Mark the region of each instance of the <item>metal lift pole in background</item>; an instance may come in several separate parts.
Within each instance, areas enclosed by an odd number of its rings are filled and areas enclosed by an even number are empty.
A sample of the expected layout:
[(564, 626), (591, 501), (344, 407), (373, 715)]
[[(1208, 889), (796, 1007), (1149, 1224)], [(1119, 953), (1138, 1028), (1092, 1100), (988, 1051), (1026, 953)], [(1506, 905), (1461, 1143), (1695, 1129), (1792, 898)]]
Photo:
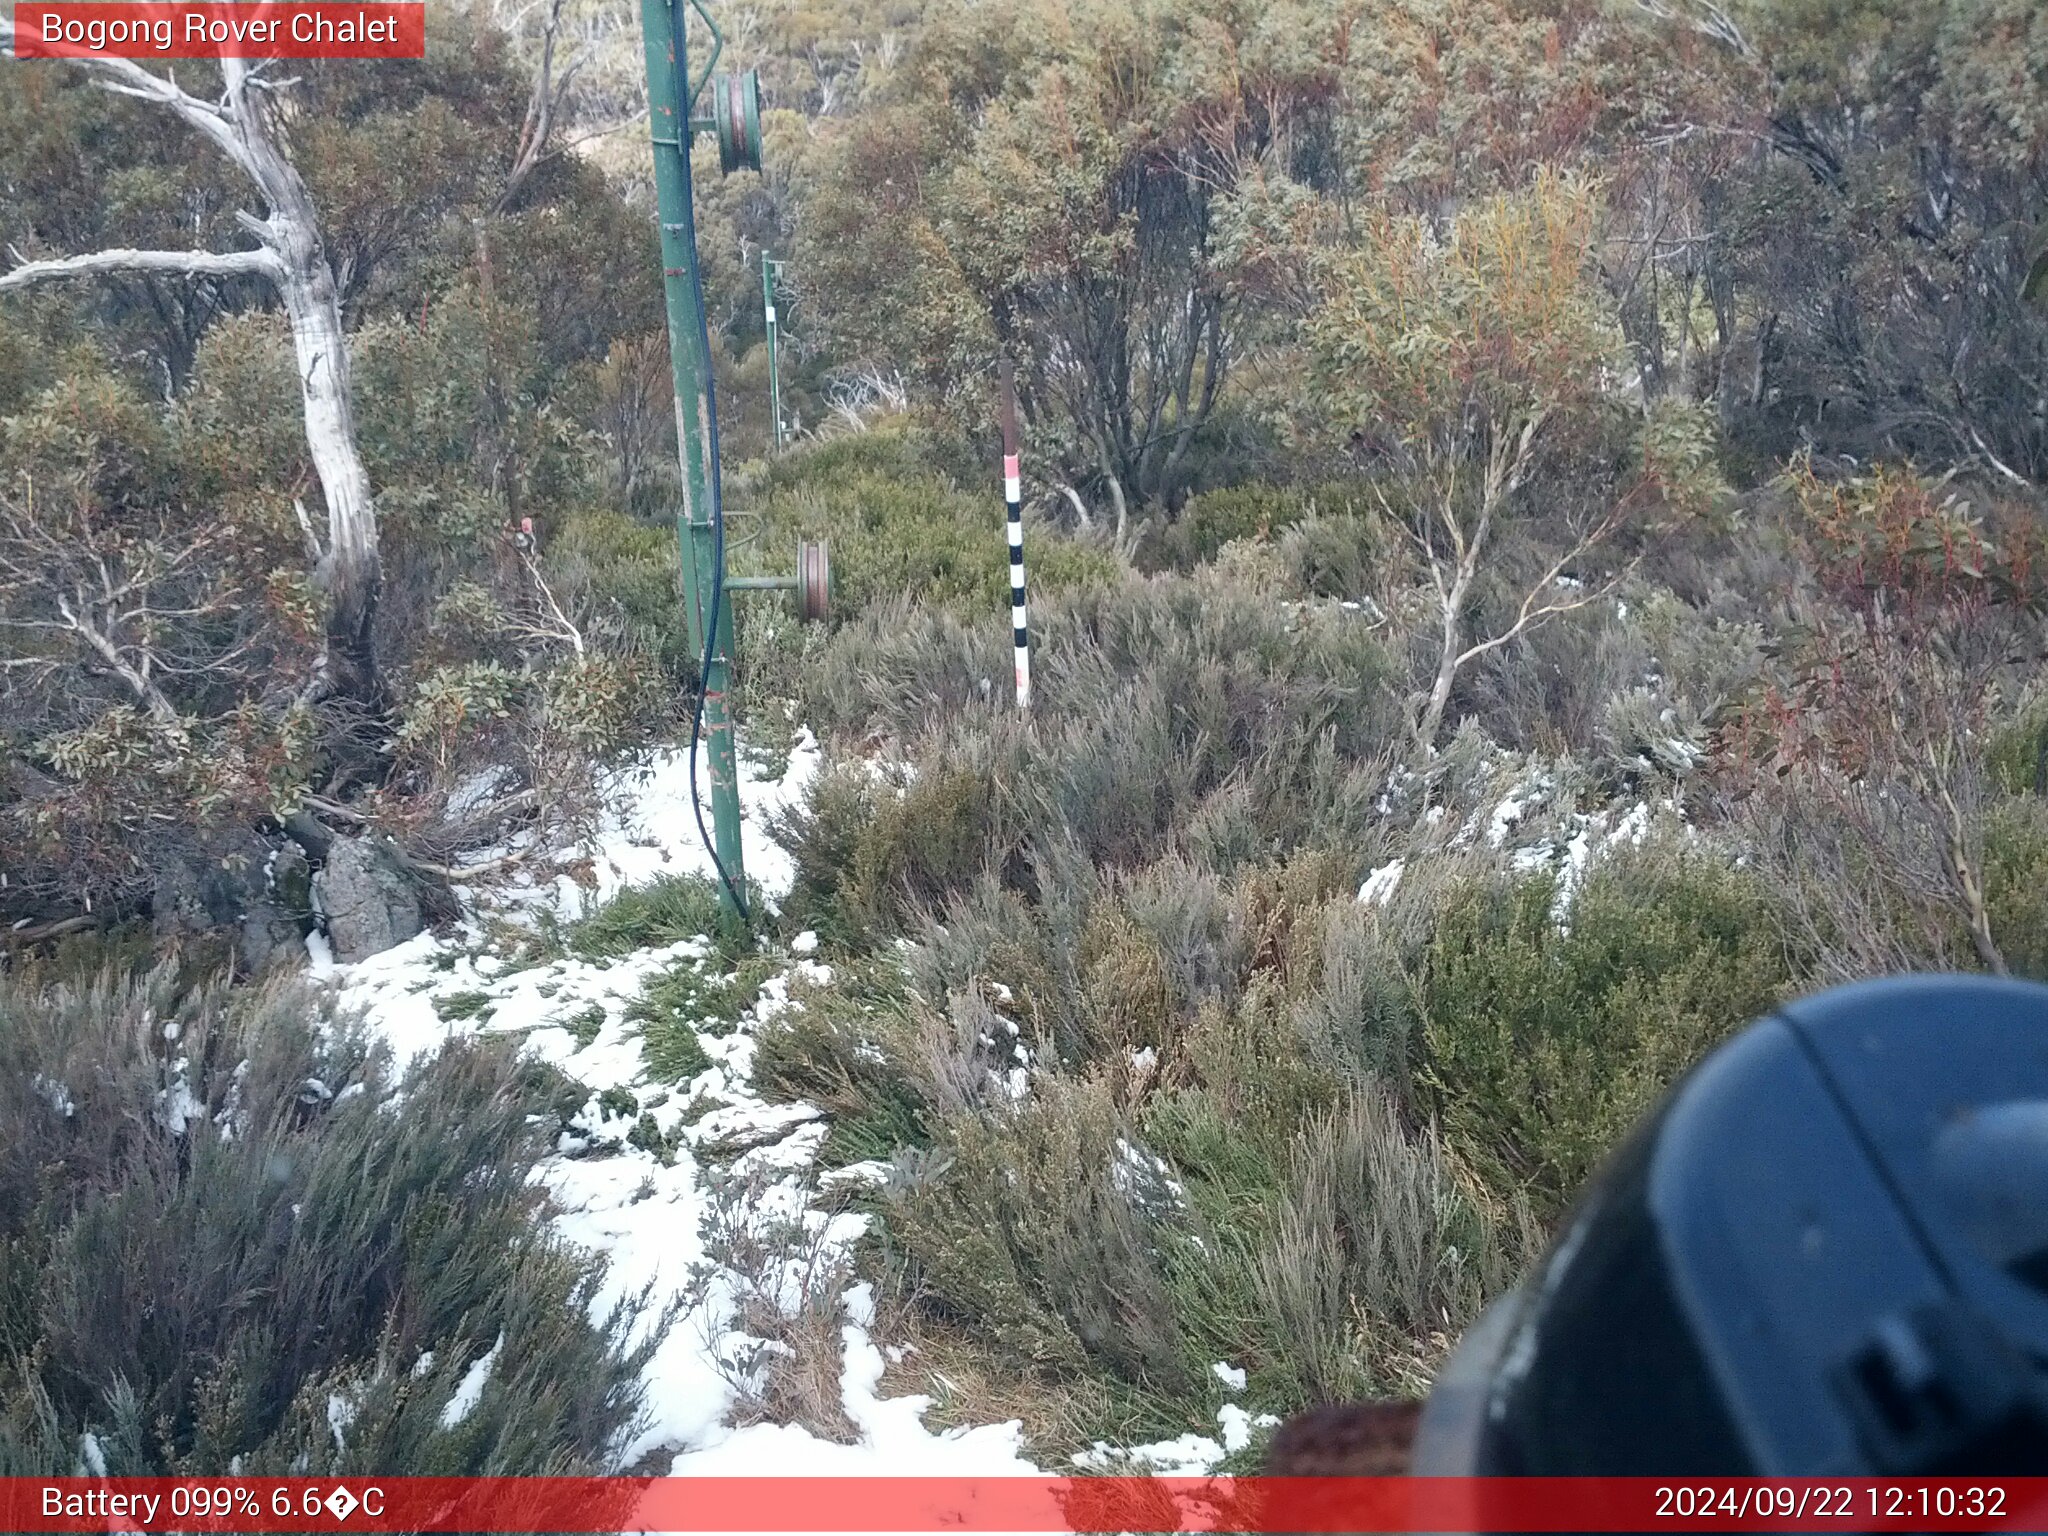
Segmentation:
[(764, 250), (762, 257), (762, 277), (768, 358), (770, 399), (773, 425), (772, 444), (777, 453), (784, 447), (785, 429), (780, 400), (779, 351), (779, 312), (776, 297), (776, 283), (785, 263), (772, 257)]
[[(746, 908), (735, 742), (729, 698), (733, 657), (731, 605), (726, 601), (724, 530), (715, 395), (695, 236), (690, 149), (696, 131), (715, 132), (723, 171), (760, 167), (761, 136), (758, 82), (754, 73), (713, 75), (724, 40), (699, 0), (641, 0), (652, 140), (684, 497), (678, 516), (685, 604), (692, 644), (702, 661), (701, 692), (693, 727), (691, 769), (694, 800), (696, 748), (700, 736), (708, 748), (716, 861), (725, 905), (743, 916)], [(692, 82), (688, 68), (686, 8), (697, 10), (713, 43), (700, 75)], [(713, 111), (702, 119), (692, 115), (708, 83)]]

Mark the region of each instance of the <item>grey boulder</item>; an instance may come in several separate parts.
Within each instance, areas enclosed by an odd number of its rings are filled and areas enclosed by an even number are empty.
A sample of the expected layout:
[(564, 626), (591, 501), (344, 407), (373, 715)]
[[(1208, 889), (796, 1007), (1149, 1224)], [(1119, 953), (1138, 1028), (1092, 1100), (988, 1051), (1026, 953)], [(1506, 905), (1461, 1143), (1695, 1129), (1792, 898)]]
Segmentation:
[(311, 877), (316, 904), (324, 920), (334, 960), (348, 964), (383, 951), (416, 936), (423, 929), (423, 913), (416, 885), (389, 851), (364, 838), (336, 838), (329, 849), (324, 866)]

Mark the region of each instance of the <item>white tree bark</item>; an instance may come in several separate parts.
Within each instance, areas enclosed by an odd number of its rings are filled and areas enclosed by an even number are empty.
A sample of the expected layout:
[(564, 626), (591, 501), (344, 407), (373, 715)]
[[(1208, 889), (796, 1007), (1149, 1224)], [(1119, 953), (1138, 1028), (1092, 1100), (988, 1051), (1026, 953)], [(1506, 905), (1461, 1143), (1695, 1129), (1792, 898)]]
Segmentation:
[[(118, 250), (22, 264), (0, 277), (0, 291), (42, 281), (126, 271), (263, 276), (275, 287), (288, 318), (297, 357), (307, 445), (326, 503), (329, 540), (315, 574), (330, 603), (325, 658), (309, 695), (338, 693), (375, 708), (384, 702), (372, 635), (381, 575), (374, 502), (356, 439), (347, 348), (336, 283), (312, 200), (281, 139), (265, 65), (222, 59), (223, 93), (217, 102), (203, 101), (128, 59), (94, 57), (65, 60), (93, 75), (104, 89), (159, 105), (205, 136), (250, 179), (265, 205), (266, 217), (239, 216), (259, 244), (256, 250), (228, 253)], [(12, 52), (14, 25), (0, 17), (0, 57)]]
[(194, 276), (264, 276), (276, 282), (283, 276), (281, 267), (268, 251), (231, 252), (112, 249), (96, 253), (24, 263), (0, 276), (0, 292), (56, 278), (92, 276), (128, 272), (152, 272)]
[(1439, 658), (1428, 694), (1418, 697), (1411, 724), (1418, 758), (1431, 758), (1459, 672), (1473, 660), (1508, 645), (1551, 618), (1583, 608), (1612, 594), (1628, 572), (1627, 565), (1599, 584), (1560, 598), (1557, 583), (1570, 566), (1608, 542), (1624, 521), (1620, 508), (1610, 508), (1579, 532), (1570, 546), (1525, 590), (1513, 621), (1490, 637), (1467, 643), (1464, 611), (1484, 559), (1492, 530), (1503, 508), (1524, 482), (1532, 457), (1532, 447), (1545, 421), (1540, 411), (1524, 422), (1519, 433), (1500, 432), (1490, 449), (1474, 510), (1461, 510), (1455, 473), (1446, 471), (1434, 517), (1424, 513), (1409, 530), (1432, 580), (1440, 623)]

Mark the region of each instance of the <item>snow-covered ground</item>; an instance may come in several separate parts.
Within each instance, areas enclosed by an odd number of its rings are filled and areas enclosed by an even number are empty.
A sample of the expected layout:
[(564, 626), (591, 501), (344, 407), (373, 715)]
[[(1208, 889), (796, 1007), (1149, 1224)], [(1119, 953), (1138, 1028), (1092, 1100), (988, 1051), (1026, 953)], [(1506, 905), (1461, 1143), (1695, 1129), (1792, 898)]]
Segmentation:
[[(495, 894), (451, 936), (425, 935), (353, 966), (334, 967), (313, 944), (313, 967), (403, 1063), (461, 1033), (515, 1034), (527, 1050), (589, 1088), (592, 1096), (540, 1170), (562, 1235), (606, 1256), (610, 1278), (595, 1310), (651, 1286), (650, 1320), (669, 1305), (680, 1309), (645, 1371), (646, 1419), (618, 1455), (621, 1467), (664, 1458), (677, 1475), (995, 1475), (1032, 1473), (1016, 1422), (938, 1432), (923, 1424), (928, 1398), (881, 1396), (884, 1354), (871, 1337), (873, 1297), (864, 1284), (843, 1290), (841, 1401), (858, 1443), (827, 1441), (792, 1423), (730, 1427), (737, 1362), (758, 1354), (759, 1343), (735, 1329), (736, 1297), (762, 1282), (719, 1267), (706, 1246), (720, 1198), (704, 1162), (708, 1144), (747, 1145), (729, 1169), (759, 1208), (799, 1223), (814, 1250), (843, 1253), (863, 1232), (865, 1217), (819, 1209), (815, 1160), (825, 1135), (816, 1109), (762, 1102), (749, 1087), (755, 1028), (791, 1006), (791, 982), (831, 980), (802, 938), (731, 1032), (698, 1034), (712, 1065), (687, 1081), (655, 1081), (643, 1056), (638, 1025), (625, 1016), (650, 979), (680, 964), (719, 969), (707, 940), (690, 940), (601, 962), (567, 958), (519, 969), (491, 950), (485, 917), (517, 919), (544, 908), (567, 920), (595, 908), (625, 888), (665, 875), (710, 873), (689, 803), (687, 755), (675, 751), (615, 780), (603, 832), (588, 852), (594, 885), (563, 879)], [(765, 818), (801, 797), (818, 764), (817, 746), (806, 737), (777, 777), (743, 774), (747, 872), (771, 901), (787, 893), (789, 861), (765, 835)], [(466, 1376), (447, 1414), (465, 1415), (489, 1388), (489, 1356)], [(650, 1115), (673, 1159), (628, 1141), (641, 1114)]]
[[(835, 1188), (886, 1174), (879, 1164), (820, 1173), (815, 1164), (827, 1130), (816, 1108), (763, 1102), (750, 1087), (755, 1030), (797, 1001), (791, 983), (830, 983), (812, 935), (799, 935), (744, 1016), (698, 1035), (711, 1066), (686, 1081), (656, 1081), (628, 1012), (650, 980), (679, 965), (700, 966), (714, 980), (722, 963), (702, 936), (602, 962), (568, 957), (525, 967), (492, 950), (494, 923), (582, 917), (626, 889), (670, 874), (712, 875), (690, 808), (686, 754), (670, 751), (615, 779), (601, 832), (585, 853), (582, 883), (563, 876), (473, 896), (471, 918), (445, 938), (427, 934), (354, 966), (334, 967), (313, 941), (314, 968), (403, 1062), (461, 1033), (506, 1033), (589, 1089), (592, 1096), (541, 1171), (561, 1234), (607, 1258), (610, 1280), (593, 1309), (606, 1312), (620, 1296), (649, 1290), (652, 1316), (671, 1306), (681, 1309), (646, 1368), (646, 1419), (619, 1453), (620, 1467), (666, 1463), (674, 1475), (1026, 1475), (1039, 1471), (1024, 1455), (1018, 1422), (936, 1432), (924, 1423), (928, 1397), (881, 1395), (886, 1353), (873, 1337), (873, 1293), (848, 1279), (840, 1288), (841, 1407), (858, 1440), (839, 1444), (791, 1422), (731, 1426), (741, 1362), (761, 1357), (762, 1343), (735, 1327), (740, 1296), (762, 1294), (764, 1279), (721, 1268), (711, 1250), (722, 1211), (709, 1148), (749, 1147), (726, 1167), (762, 1219), (792, 1222), (814, 1268), (819, 1253), (844, 1255), (865, 1229), (865, 1218), (830, 1209)], [(1538, 766), (1503, 764), (1506, 792), (1459, 827), (1435, 833), (1453, 848), (1483, 841), (1520, 869), (1556, 868), (1561, 922), (1586, 867), (1607, 850), (1643, 838), (1654, 813), (1645, 803), (1580, 812)], [(1101, 1443), (1070, 1458), (1082, 1470), (1202, 1477), (1276, 1421), (1224, 1402), (1214, 1432), (1124, 1448)], [(786, 894), (793, 870), (764, 830), (769, 817), (800, 800), (820, 761), (807, 735), (774, 777), (743, 769), (744, 843), (748, 874), (771, 904)], [(1396, 858), (1368, 875), (1358, 899), (1382, 906), (1396, 894), (1406, 865)], [(445, 1413), (459, 1420), (488, 1389), (491, 1355), (468, 1373)], [(806, 1255), (794, 1254), (764, 1284), (799, 1301)], [(646, 1114), (672, 1157), (626, 1139)], [(1219, 1361), (1211, 1369), (1229, 1397), (1245, 1390), (1244, 1372)], [(1437, 808), (1417, 830), (1427, 836), (1443, 816)]]
[[(661, 751), (643, 764), (615, 774), (608, 788), (608, 807), (588, 853), (592, 860), (582, 884), (565, 873), (544, 884), (515, 885), (494, 897), (498, 902), (528, 907), (545, 906), (567, 919), (611, 900), (620, 890), (665, 876), (693, 874), (713, 879), (715, 867), (701, 843), (691, 801), (689, 753), (684, 748)], [(772, 818), (800, 802), (820, 764), (820, 750), (807, 730), (790, 752), (786, 769), (773, 778), (763, 777), (741, 752), (742, 852), (748, 877), (775, 900), (787, 890), (794, 874), (787, 854), (766, 832)], [(700, 759), (697, 783), (705, 802), (705, 826), (710, 824), (707, 765)]]
[[(1411, 864), (1425, 853), (1487, 848), (1518, 874), (1549, 870), (1557, 879), (1551, 914), (1560, 927), (1569, 927), (1571, 906), (1590, 869), (1611, 853), (1641, 844), (1657, 829), (1690, 838), (1694, 832), (1676, 798), (1599, 801), (1586, 785), (1561, 785), (1557, 767), (1503, 751), (1490, 766), (1498, 798), (1482, 797), (1479, 809), (1453, 827), (1446, 823), (1444, 806), (1433, 805), (1419, 818), (1407, 852), (1370, 870), (1356, 896), (1361, 904), (1383, 908), (1393, 901)], [(1383, 813), (1392, 809), (1394, 791), (1408, 789), (1397, 774), (1379, 803)]]

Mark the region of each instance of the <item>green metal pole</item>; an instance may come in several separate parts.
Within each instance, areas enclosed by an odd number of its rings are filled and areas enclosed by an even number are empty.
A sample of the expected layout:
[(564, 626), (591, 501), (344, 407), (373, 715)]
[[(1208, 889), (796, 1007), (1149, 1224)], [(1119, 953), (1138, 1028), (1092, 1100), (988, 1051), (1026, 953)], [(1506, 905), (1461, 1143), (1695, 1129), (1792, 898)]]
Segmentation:
[(785, 437), (780, 401), (779, 370), (779, 314), (775, 294), (775, 277), (783, 265), (764, 251), (762, 259), (762, 273), (767, 340), (769, 355), (771, 408), (773, 420), (773, 447), (778, 452), (783, 448)]
[[(683, 482), (683, 503), (678, 514), (685, 605), (692, 644), (698, 657), (711, 656), (702, 681), (704, 734), (708, 761), (715, 847), (727, 881), (720, 895), (729, 910), (739, 911), (744, 882), (734, 730), (728, 702), (733, 654), (731, 602), (713, 600), (723, 578), (717, 532), (718, 463), (696, 248), (689, 156), (694, 125), (689, 118), (686, 36), (681, 5), (673, 0), (641, 0), (656, 186)], [(707, 647), (706, 624), (715, 605), (718, 609), (716, 643)]]

